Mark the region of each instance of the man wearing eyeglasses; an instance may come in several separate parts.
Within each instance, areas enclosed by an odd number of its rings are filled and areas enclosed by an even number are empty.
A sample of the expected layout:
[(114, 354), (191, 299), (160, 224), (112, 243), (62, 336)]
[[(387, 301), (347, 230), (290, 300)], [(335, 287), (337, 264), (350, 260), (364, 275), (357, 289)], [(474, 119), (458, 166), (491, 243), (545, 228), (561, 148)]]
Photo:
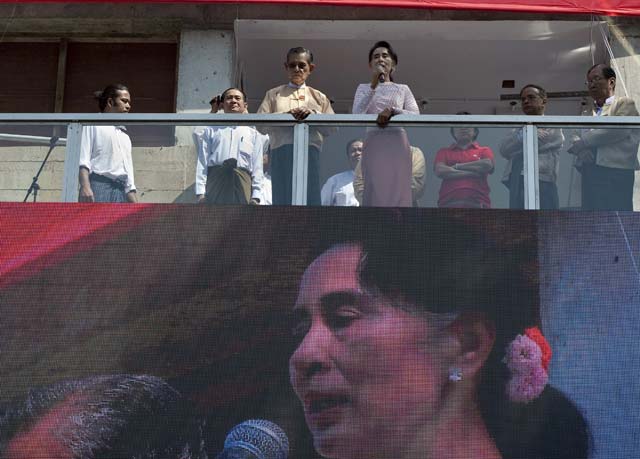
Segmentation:
[[(297, 47), (289, 50), (287, 54), (284, 66), (288, 76), (289, 82), (268, 91), (256, 113), (272, 113), (276, 114), (289, 113), (298, 121), (302, 121), (312, 113), (321, 114), (334, 114), (329, 98), (321, 92), (311, 87), (306, 85), (306, 81), (315, 68), (312, 52), (305, 48)], [(270, 135), (271, 142), (271, 169), (273, 205), (290, 205), (292, 201), (293, 151), (293, 129), (289, 127), (283, 128), (271, 127), (263, 130)], [(329, 129), (311, 129), (309, 133), (307, 205), (320, 205), (320, 187), (318, 171), (319, 161), (319, 155), (323, 141), (323, 137), (332, 131)]]
[[(540, 209), (558, 209), (559, 201), (556, 183), (559, 169), (559, 159), (564, 140), (562, 130), (553, 128), (538, 128), (538, 144), (539, 194)], [(524, 164), (522, 128), (515, 128), (500, 145), (500, 154), (508, 161), (501, 181), (509, 188), (510, 194), (509, 204), (511, 209), (524, 209)], [(548, 99), (546, 90), (540, 86), (533, 84), (527, 84), (520, 91), (521, 108), (523, 113), (530, 116), (539, 116), (544, 115)]]
[[(582, 210), (633, 210), (633, 194), (635, 170), (640, 169), (637, 156), (640, 131), (632, 129), (621, 129), (605, 128), (587, 130), (581, 134), (581, 138), (575, 141), (567, 152), (577, 156), (576, 166), (582, 175)], [(616, 75), (613, 69), (603, 64), (596, 64), (587, 73), (588, 90), (594, 102), (594, 116), (638, 116), (638, 111), (632, 98), (615, 95)]]

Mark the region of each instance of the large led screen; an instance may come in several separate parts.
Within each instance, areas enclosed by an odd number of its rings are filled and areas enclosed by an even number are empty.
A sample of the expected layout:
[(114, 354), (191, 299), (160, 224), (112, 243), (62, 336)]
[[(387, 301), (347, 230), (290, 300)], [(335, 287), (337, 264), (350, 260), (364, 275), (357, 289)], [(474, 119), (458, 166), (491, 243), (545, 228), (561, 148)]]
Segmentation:
[(141, 205), (0, 204), (0, 458), (340, 458), (537, 458), (633, 458), (640, 449), (639, 271), (640, 221), (634, 214), (402, 209), (278, 208)]

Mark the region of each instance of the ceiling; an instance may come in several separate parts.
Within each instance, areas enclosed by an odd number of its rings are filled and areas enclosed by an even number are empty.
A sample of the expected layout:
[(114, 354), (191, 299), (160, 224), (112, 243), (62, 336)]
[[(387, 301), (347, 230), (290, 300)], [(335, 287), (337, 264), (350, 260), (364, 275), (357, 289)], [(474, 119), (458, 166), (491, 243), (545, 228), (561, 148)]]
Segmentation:
[[(336, 113), (349, 113), (355, 88), (370, 79), (367, 58), (369, 48), (376, 40), (387, 40), (393, 45), (400, 58), (395, 76), (396, 81), (408, 84), (419, 102), (423, 113), (446, 114), (464, 110), (477, 114), (506, 113), (513, 110), (508, 101), (500, 101), (500, 94), (517, 93), (519, 88), (528, 83), (540, 84), (550, 92), (583, 91), (586, 70), (592, 65), (592, 53), (597, 63), (607, 58), (598, 23), (586, 21), (302, 21), (280, 20), (238, 20), (235, 25), (238, 72), (249, 97), (251, 111), (256, 109), (267, 89), (287, 82), (283, 67), (286, 51), (293, 46), (304, 46), (312, 50), (317, 67), (309, 81), (311, 85), (321, 90), (333, 100)], [(552, 99), (547, 114), (580, 114), (582, 99)], [(502, 89), (502, 80), (515, 80), (515, 89)]]

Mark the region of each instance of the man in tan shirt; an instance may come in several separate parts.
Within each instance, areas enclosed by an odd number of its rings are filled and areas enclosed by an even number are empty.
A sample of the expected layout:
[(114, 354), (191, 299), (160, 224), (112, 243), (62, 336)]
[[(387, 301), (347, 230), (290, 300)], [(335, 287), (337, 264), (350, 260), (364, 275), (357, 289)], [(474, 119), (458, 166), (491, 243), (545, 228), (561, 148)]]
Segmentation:
[[(266, 93), (257, 113), (272, 113), (276, 114), (289, 113), (299, 122), (312, 113), (323, 114), (334, 114), (329, 98), (321, 92), (306, 85), (306, 81), (315, 68), (313, 61), (313, 54), (306, 48), (299, 47), (288, 50), (287, 59), (284, 65), (288, 75), (289, 83), (273, 88)], [(292, 201), (293, 151), (293, 130), (289, 128), (268, 128), (263, 130), (269, 134), (271, 146), (270, 166), (271, 170), (273, 205), (290, 205)], [(320, 205), (320, 187), (318, 170), (319, 162), (319, 153), (322, 147), (323, 135), (327, 135), (329, 131), (321, 129), (311, 129), (309, 135), (309, 143), (307, 191), (307, 205)]]

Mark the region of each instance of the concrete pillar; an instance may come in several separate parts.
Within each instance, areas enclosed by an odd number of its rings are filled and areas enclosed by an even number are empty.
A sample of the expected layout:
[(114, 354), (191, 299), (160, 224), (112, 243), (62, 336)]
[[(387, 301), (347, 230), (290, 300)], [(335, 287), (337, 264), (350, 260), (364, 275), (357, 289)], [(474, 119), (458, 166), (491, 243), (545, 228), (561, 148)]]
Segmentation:
[[(232, 31), (224, 30), (193, 30), (181, 32), (180, 51), (178, 69), (177, 97), (177, 113), (208, 113), (210, 109), (208, 102), (212, 97), (233, 85), (234, 55), (234, 37)], [(177, 146), (192, 145), (192, 128), (186, 127), (181, 127), (176, 130)]]

